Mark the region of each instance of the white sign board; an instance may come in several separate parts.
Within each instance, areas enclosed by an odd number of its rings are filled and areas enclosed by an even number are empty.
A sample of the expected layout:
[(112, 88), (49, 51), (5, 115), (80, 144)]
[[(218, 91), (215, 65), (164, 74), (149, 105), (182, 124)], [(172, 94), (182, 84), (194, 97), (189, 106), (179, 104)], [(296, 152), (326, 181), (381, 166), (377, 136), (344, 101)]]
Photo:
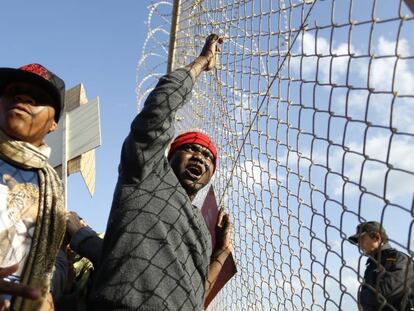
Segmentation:
[[(67, 113), (67, 120), (66, 129), (68, 137), (67, 152), (67, 161), (71, 160), (84, 153), (100, 146), (101, 142), (100, 129), (99, 98), (96, 98), (84, 105), (82, 105)], [(62, 152), (63, 132), (63, 128), (60, 126), (58, 130), (47, 135), (45, 141), (51, 147), (52, 151), (49, 162), (53, 168), (62, 164)]]

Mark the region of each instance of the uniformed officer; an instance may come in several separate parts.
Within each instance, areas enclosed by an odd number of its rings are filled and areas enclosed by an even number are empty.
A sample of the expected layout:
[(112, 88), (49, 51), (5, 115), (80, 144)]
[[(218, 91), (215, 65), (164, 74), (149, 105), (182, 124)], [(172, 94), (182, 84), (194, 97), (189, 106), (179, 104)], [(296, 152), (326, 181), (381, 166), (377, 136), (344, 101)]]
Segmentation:
[(364, 311), (393, 310), (414, 310), (414, 278), (412, 258), (390, 246), (386, 232), (381, 223), (374, 221), (361, 223), (357, 226), (355, 234), (347, 239), (352, 243), (358, 245), (365, 256), (368, 256), (364, 277), (364, 281), (361, 285), (358, 297), (360, 309)]

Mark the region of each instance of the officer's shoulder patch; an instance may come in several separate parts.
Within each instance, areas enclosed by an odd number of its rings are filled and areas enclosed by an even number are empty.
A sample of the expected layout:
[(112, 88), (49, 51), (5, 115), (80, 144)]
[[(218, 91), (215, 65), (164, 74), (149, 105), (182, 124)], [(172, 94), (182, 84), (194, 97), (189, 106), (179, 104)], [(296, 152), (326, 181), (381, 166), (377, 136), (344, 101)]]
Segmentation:
[(398, 259), (398, 251), (396, 250), (390, 250), (388, 251), (387, 251), (383, 259), (383, 264), (386, 270), (393, 268), (396, 264)]

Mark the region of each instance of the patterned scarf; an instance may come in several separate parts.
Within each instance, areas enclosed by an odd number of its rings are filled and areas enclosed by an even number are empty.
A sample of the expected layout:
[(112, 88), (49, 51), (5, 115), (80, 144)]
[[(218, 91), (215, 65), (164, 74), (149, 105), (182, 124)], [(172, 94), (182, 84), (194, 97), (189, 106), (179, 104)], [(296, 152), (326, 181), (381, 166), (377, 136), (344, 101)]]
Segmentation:
[(36, 301), (16, 297), (13, 310), (26, 311), (43, 310), (46, 303), (46, 296), (49, 291), (52, 272), (57, 254), (65, 232), (66, 222), (61, 180), (52, 167), (47, 163), (50, 152), (50, 148), (45, 145), (37, 147), (25, 142), (14, 140), (0, 130), (0, 157), (7, 161), (12, 163), (19, 167), (26, 169), (37, 169), (39, 180), (39, 211), (30, 251), (25, 264), (21, 277), (21, 283), (31, 287), (40, 289), (42, 293), (42, 298)]

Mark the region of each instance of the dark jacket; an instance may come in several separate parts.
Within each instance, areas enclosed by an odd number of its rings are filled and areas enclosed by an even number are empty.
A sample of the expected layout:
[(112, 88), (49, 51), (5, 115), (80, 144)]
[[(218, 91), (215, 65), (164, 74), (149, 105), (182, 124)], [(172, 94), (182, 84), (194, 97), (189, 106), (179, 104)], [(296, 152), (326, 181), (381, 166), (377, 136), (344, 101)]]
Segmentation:
[(51, 286), (50, 290), (55, 304), (60, 298), (64, 294), (65, 286), (67, 281), (68, 269), (68, 260), (65, 251), (60, 249), (57, 257), (55, 263), (52, 277), (51, 282)]
[(66, 255), (63, 251), (59, 253), (58, 259), (55, 265), (55, 271), (52, 280), (53, 289), (52, 294), (54, 301), (56, 311), (82, 311), (87, 310), (87, 298), (92, 281), (94, 269), (98, 266), (102, 249), (103, 239), (94, 230), (89, 227), (84, 227), (77, 231), (72, 237), (70, 243), (71, 249), (77, 254), (71, 267), (71, 272), (75, 274), (75, 278), (68, 283), (68, 277), (69, 263)]
[(382, 246), (379, 252), (374, 256), (368, 258), (366, 265), (367, 265), (364, 276), (364, 282), (360, 288), (359, 297), (359, 303), (364, 311), (393, 310), (411, 310), (411, 301), (414, 297), (414, 282), (413, 263), (410, 257), (403, 253), (393, 248), (387, 243)]
[(98, 267), (102, 250), (103, 238), (99, 234), (89, 227), (83, 227), (76, 232), (71, 239), (70, 244), (71, 249), (75, 251), (79, 256), (84, 257), (91, 261), (94, 267)]
[(202, 310), (205, 291), (205, 285), (211, 253), (211, 240), (208, 229), (200, 210), (193, 207), (188, 196), (175, 175), (165, 155), (166, 150), (175, 134), (174, 127), (175, 113), (190, 96), (193, 84), (192, 78), (187, 70), (179, 69), (161, 78), (158, 84), (148, 97), (142, 110), (131, 124), (130, 132), (123, 144), (118, 178), (104, 240), (101, 261), (95, 275), (93, 289), (90, 297), (92, 310)]

